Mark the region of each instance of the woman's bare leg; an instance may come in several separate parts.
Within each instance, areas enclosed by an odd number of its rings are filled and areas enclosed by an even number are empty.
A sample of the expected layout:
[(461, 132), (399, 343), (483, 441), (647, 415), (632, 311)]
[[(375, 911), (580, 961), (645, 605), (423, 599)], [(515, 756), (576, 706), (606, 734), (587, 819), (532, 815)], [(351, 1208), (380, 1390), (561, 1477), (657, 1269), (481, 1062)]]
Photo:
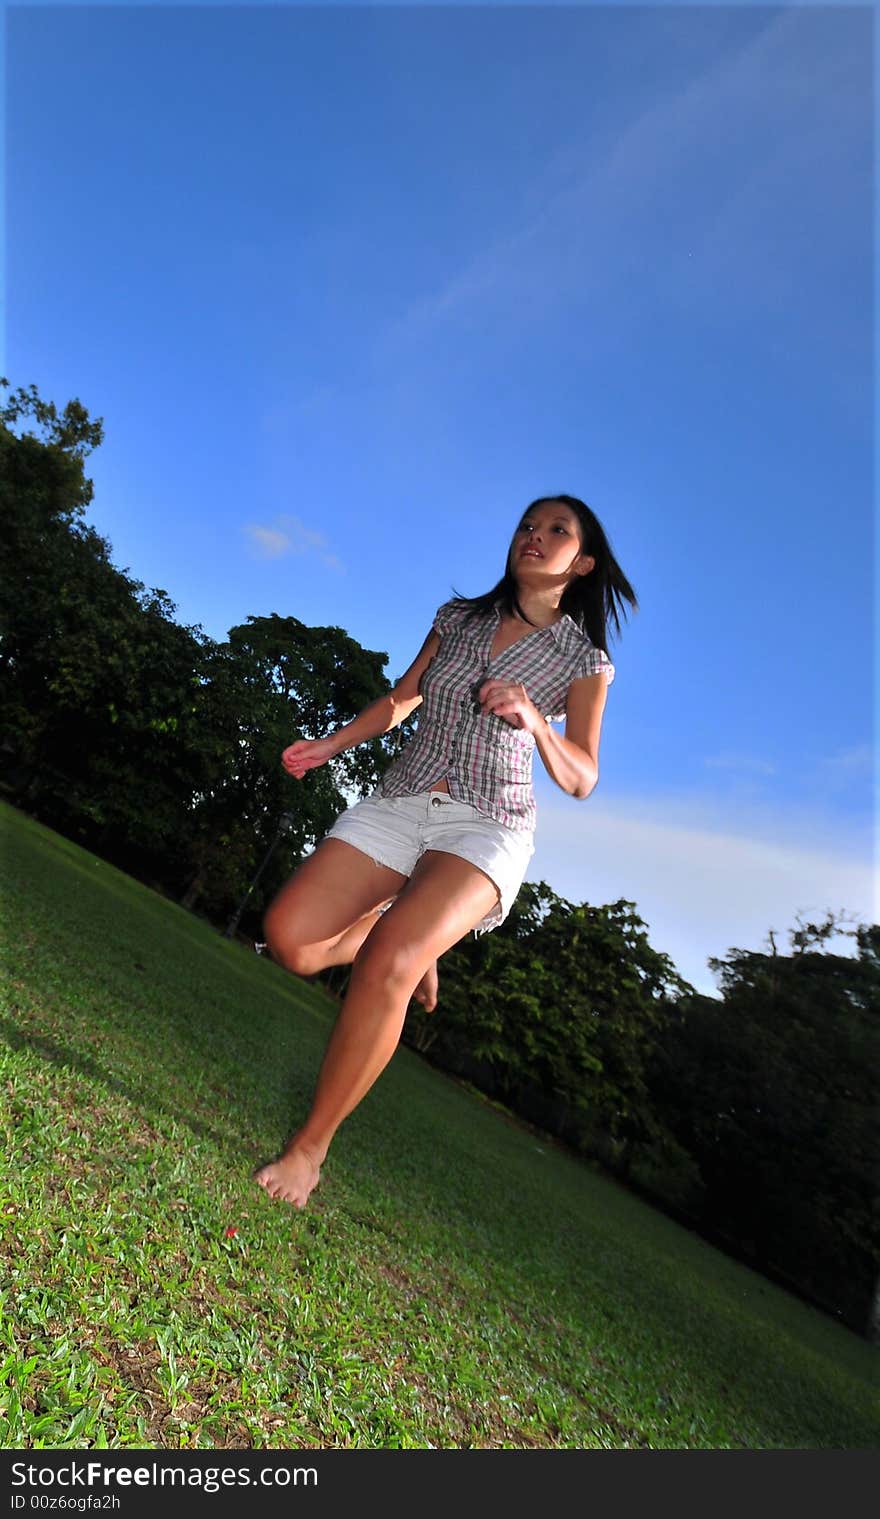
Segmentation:
[(433, 1012), (437, 1006), (439, 986), (439, 979), (437, 961), (433, 960), (413, 992), (413, 998), (420, 1003), (427, 1013)]
[(312, 946), (316, 954), (323, 953), (318, 970), (352, 963), (361, 946), (382, 915), (382, 907), (365, 915), (349, 928), (335, 940), (327, 941), (324, 946)]
[[(307, 977), (332, 964), (344, 963), (355, 954), (379, 918), (378, 908), (396, 895), (407, 882), (406, 875), (374, 862), (367, 854), (342, 840), (331, 838), (323, 840), (276, 895), (265, 915), (264, 934), (274, 959), (286, 969)], [(334, 958), (334, 952), (344, 954), (345, 958)]]
[[(333, 945), (328, 946), (324, 965), (351, 965), (364, 940), (374, 929), (383, 912), (381, 908), (375, 913), (369, 913), (339, 937)], [(412, 994), (414, 1000), (422, 1005), (428, 1014), (434, 1012), (438, 998), (439, 977), (436, 959), (432, 961)]]
[[(382, 915), (381, 908), (389, 906), (397, 891), (389, 891), (383, 901), (334, 936), (321, 937), (330, 923), (335, 925), (350, 907), (351, 894), (341, 890), (342, 884), (359, 892), (364, 886), (371, 903), (383, 884), (377, 873), (385, 869), (342, 840), (325, 840), (277, 894), (266, 914), (264, 933), (273, 958), (287, 969), (307, 977), (330, 967), (352, 963), (363, 943)], [(438, 971), (433, 961), (412, 994), (429, 1013), (436, 1009), (438, 993)], [(407, 878), (393, 871), (386, 872), (398, 884)], [(343, 851), (352, 850), (354, 860), (335, 848), (340, 843)], [(319, 857), (320, 872), (316, 881), (317, 868), (310, 863)], [(327, 885), (331, 889), (327, 902), (321, 894)]]
[(277, 1161), (261, 1168), (255, 1177), (270, 1195), (303, 1207), (318, 1180), (320, 1168), (336, 1130), (371, 1087), (396, 1050), (410, 997), (429, 967), (484, 917), (499, 900), (496, 886), (481, 870), (456, 856), (430, 850), (423, 856), (408, 883), (368, 936), (355, 961), (348, 990), (324, 1056), (310, 1113)]

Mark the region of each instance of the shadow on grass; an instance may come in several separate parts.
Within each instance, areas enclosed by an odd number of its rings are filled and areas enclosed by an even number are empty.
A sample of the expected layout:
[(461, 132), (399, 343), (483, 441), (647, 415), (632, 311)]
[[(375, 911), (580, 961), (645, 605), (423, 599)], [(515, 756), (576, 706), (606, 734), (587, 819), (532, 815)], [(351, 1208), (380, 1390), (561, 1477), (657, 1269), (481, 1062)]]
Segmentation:
[[(10, 1048), (18, 1051), (29, 1050), (57, 1067), (63, 1067), (83, 1077), (96, 1081), (122, 1098), (141, 1114), (145, 1113), (145, 1094), (130, 1086), (97, 1060), (69, 1046), (65, 1046), (44, 1035), (23, 1031), (16, 1023), (0, 1015), (0, 1031)], [(229, 1132), (216, 1129), (193, 1115), (188, 1115), (178, 1108), (171, 1108), (152, 1092), (149, 1096), (149, 1118), (160, 1116), (185, 1127), (197, 1138), (209, 1141), (227, 1154), (234, 1153), (238, 1161), (243, 1158), (240, 1148), (231, 1146)]]

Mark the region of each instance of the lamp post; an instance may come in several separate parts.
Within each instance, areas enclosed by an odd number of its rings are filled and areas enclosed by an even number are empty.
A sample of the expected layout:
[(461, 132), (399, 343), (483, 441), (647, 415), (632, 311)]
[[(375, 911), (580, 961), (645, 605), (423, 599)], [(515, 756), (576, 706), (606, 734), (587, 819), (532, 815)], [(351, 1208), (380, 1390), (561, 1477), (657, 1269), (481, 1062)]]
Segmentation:
[(242, 913), (248, 901), (276, 848), (282, 837), (291, 831), (295, 821), (294, 815), (289, 813), (283, 813), (279, 819), (277, 830), (270, 846), (237, 908), (226, 928), (224, 935), (227, 939), (231, 939), (237, 930)]

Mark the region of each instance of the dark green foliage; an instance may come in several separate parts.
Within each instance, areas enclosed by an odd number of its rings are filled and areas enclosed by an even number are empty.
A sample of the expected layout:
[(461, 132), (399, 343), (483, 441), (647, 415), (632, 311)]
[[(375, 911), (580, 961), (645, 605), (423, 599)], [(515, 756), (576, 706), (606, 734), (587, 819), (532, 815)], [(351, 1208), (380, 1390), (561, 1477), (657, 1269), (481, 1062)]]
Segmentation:
[[(173, 621), (173, 606), (162, 589), (149, 590), (110, 563), (108, 543), (81, 519), (93, 489), (83, 473), (83, 455), (101, 439), (100, 423), (90, 426), (78, 402), (69, 403), (64, 422), (33, 394), (19, 391), (0, 416), (0, 705), (4, 721), (4, 773), (18, 799), (66, 830), (114, 853), (126, 852), (129, 863), (147, 870), (173, 850), (180, 835), (181, 804), (199, 774), (194, 696), (205, 640), (199, 629), (182, 628)], [(29, 432), (17, 438), (7, 424), (32, 414), (48, 436), (42, 441)]]
[(858, 958), (815, 952), (838, 928), (835, 922), (792, 932), (793, 956), (735, 951), (711, 966), (721, 975), (723, 1001), (700, 996), (677, 976), (667, 957), (652, 949), (631, 903), (573, 907), (542, 884), (524, 886), (507, 923), (486, 938), (467, 940), (443, 959), (440, 1009), (429, 1017), (413, 1005), (404, 1035), (416, 1048), (583, 1153), (589, 1154), (707, 1233), (864, 1332), (880, 1253), (876, 1168), (880, 1142), (876, 1088), (880, 1057), (880, 927), (857, 928)]
[[(0, 413), (0, 712), (4, 734), (0, 770), (6, 790), (22, 806), (135, 873), (218, 919), (227, 918), (278, 838), (282, 815), (291, 821), (249, 905), (251, 927), (258, 929), (261, 907), (345, 805), (345, 791), (361, 793), (375, 785), (402, 736), (375, 741), (297, 783), (280, 767), (280, 751), (295, 738), (339, 726), (388, 689), (385, 654), (364, 650), (340, 628), (309, 628), (293, 617), (250, 618), (221, 644), (174, 620), (175, 607), (162, 589), (148, 589), (111, 563), (109, 545), (82, 518), (93, 491), (82, 461), (103, 435), (77, 400), (61, 416), (32, 389), (18, 391)], [(12, 431), (31, 417), (43, 434)]]
[(725, 961), (711, 962), (721, 975), (724, 1002), (695, 997), (678, 1004), (674, 1037), (655, 1051), (651, 1075), (654, 1104), (662, 1122), (698, 1164), (705, 1190), (699, 1221), (707, 1230), (730, 1241), (758, 1263), (781, 1274), (860, 1330), (865, 1324), (880, 1251), (880, 1220), (877, 1213), (877, 1158), (880, 1151), (877, 1074), (880, 1069), (880, 926), (860, 926), (855, 932), (858, 957), (819, 953), (811, 946), (830, 937), (826, 930), (792, 932), (793, 956), (731, 949)]
[(409, 1038), (439, 1063), (474, 1080), (517, 1111), (577, 1146), (595, 1153), (599, 1138), (619, 1171), (625, 1171), (633, 1143), (653, 1132), (654, 1122), (643, 1070), (651, 1050), (669, 1021), (675, 998), (689, 990), (665, 955), (653, 950), (632, 903), (621, 901), (604, 907), (576, 906), (558, 897), (545, 883), (525, 884), (505, 924), (491, 934), (459, 944), (443, 961), (442, 1015), (429, 1023), (418, 1010), (410, 1014)]

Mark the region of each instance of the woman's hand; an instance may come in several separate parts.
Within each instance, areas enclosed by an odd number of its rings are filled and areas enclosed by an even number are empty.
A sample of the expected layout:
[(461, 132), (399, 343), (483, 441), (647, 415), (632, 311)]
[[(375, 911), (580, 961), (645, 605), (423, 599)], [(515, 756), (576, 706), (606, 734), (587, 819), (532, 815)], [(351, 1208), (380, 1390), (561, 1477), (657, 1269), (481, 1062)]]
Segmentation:
[(327, 762), (338, 750), (331, 737), (314, 740), (300, 740), (287, 747), (282, 753), (281, 760), (283, 766), (294, 778), (302, 779), (305, 773)]
[(499, 680), (489, 680), (480, 687), (477, 695), (484, 712), (490, 712), (519, 729), (524, 729), (534, 734), (542, 727), (546, 727), (545, 719), (532, 702), (522, 684), (515, 684)]

